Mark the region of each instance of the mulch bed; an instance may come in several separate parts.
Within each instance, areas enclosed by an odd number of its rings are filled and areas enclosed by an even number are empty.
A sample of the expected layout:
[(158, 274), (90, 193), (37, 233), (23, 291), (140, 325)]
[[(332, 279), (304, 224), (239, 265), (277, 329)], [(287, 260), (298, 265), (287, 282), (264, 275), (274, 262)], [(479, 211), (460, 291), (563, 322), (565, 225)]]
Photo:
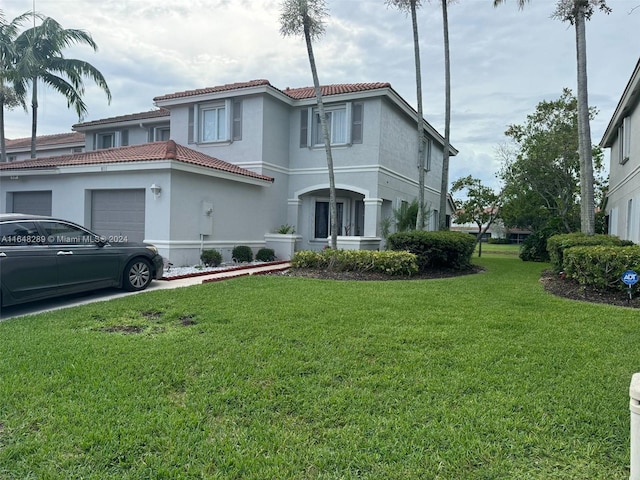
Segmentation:
[(547, 291), (557, 296), (575, 300), (635, 308), (640, 308), (640, 292), (634, 291), (631, 301), (629, 301), (627, 292), (614, 290), (600, 290), (592, 288), (585, 288), (576, 281), (564, 278), (550, 270), (546, 270), (542, 273), (540, 281)]
[[(603, 291), (590, 288), (584, 288), (575, 281), (563, 278), (549, 270), (544, 270), (542, 274), (540, 280), (545, 290), (554, 295), (574, 300), (634, 308), (640, 308), (640, 292), (634, 292), (633, 298), (629, 302), (627, 292), (610, 290)], [(476, 266), (463, 272), (452, 270), (434, 270), (413, 276), (391, 276), (378, 272), (360, 272), (305, 269), (291, 269), (276, 274), (285, 276), (339, 280), (383, 281), (396, 280), (418, 280), (446, 278), (483, 272), (482, 268)]]

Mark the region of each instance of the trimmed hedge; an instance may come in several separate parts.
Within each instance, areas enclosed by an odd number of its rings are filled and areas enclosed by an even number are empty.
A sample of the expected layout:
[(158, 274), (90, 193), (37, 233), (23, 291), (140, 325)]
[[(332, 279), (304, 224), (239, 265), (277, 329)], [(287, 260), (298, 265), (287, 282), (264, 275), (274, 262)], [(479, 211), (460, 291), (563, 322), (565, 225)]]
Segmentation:
[(415, 255), (405, 251), (392, 252), (388, 251), (348, 250), (338, 250), (326, 249), (322, 251), (300, 251), (295, 253), (291, 261), (291, 267), (296, 268), (306, 268), (322, 270), (328, 269), (338, 271), (354, 271), (358, 272), (371, 271), (380, 272), (391, 276), (404, 275), (410, 276), (418, 272), (418, 268)]
[(253, 261), (253, 253), (250, 247), (244, 245), (240, 245), (233, 248), (232, 253), (232, 257), (236, 262), (241, 263), (249, 263)]
[(601, 234), (590, 236), (583, 233), (571, 233), (567, 234), (554, 235), (547, 240), (547, 249), (554, 272), (561, 272), (563, 268), (563, 257), (564, 251), (570, 248), (580, 246), (606, 246), (615, 247), (626, 246), (633, 243), (621, 240), (617, 237), (608, 235)]
[(220, 252), (216, 250), (203, 250), (200, 257), (201, 260), (204, 265), (210, 267), (218, 267), (222, 261), (222, 256)]
[(463, 270), (471, 267), (471, 260), (475, 247), (475, 237), (466, 233), (447, 231), (412, 231), (393, 233), (387, 240), (387, 249), (397, 251), (408, 251), (416, 255), (419, 271), (423, 272), (431, 268), (448, 268), (456, 270)]
[(563, 268), (566, 276), (577, 281), (582, 285), (603, 289), (613, 289), (624, 290), (628, 287), (621, 281), (622, 274), (627, 270), (634, 270), (640, 273), (640, 245), (619, 247), (598, 245), (600, 246), (580, 246), (569, 248), (564, 251)]
[(263, 248), (259, 249), (255, 256), (256, 260), (266, 262), (270, 262), (275, 260), (275, 252), (273, 249), (269, 248)]

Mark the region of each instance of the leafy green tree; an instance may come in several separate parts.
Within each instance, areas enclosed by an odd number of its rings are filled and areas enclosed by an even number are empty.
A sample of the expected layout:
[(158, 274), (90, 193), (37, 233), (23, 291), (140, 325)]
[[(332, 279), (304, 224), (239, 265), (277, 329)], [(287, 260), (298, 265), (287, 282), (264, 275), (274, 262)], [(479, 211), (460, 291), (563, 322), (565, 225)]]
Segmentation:
[(424, 230), (424, 216), (423, 207), (425, 203), (424, 196), (426, 140), (424, 132), (424, 124), (422, 94), (421, 67), (420, 59), (419, 40), (417, 17), (417, 10), (421, 5), (421, 0), (386, 0), (387, 5), (395, 7), (402, 11), (409, 12), (411, 16), (414, 46), (414, 57), (416, 84), (417, 106), (417, 136), (418, 150), (417, 154), (418, 176), (418, 210), (416, 216), (416, 229), (420, 230)]
[(313, 49), (313, 40), (319, 38), (325, 32), (324, 19), (328, 14), (324, 0), (284, 0), (282, 4), (282, 12), (280, 18), (280, 31), (283, 36), (298, 35), (303, 35), (306, 43), (308, 57), (312, 74), (316, 98), (324, 140), (329, 179), (329, 201), (331, 232), (331, 249), (337, 249), (338, 219), (334, 171), (331, 147), (321, 89)]
[[(503, 155), (503, 165), (499, 174), (504, 186), (504, 202), (502, 210), (502, 217), (506, 226), (526, 228), (535, 232), (543, 229), (566, 233), (579, 229), (580, 221), (580, 162), (578, 150), (578, 117), (577, 100), (569, 89), (564, 89), (560, 98), (554, 101), (543, 101), (538, 104), (534, 113), (528, 115), (525, 124), (509, 126), (505, 134), (514, 141), (515, 151)], [(594, 145), (592, 155), (596, 160), (596, 168), (599, 173), (602, 169), (602, 151)], [(592, 109), (592, 117), (597, 113)]]
[(482, 253), (481, 240), (491, 226), (501, 217), (502, 193), (497, 193), (492, 189), (482, 184), (480, 179), (475, 178), (470, 175), (457, 179), (452, 185), (451, 192), (462, 192), (466, 195), (461, 199), (456, 200), (459, 209), (455, 212), (454, 222), (460, 224), (475, 223), (478, 228), (478, 232), (476, 236), (476, 244), (479, 245), (478, 256)]
[(10, 109), (20, 106), (26, 107), (24, 100), (18, 96), (12, 86), (11, 82), (15, 75), (15, 71), (16, 55), (14, 41), (18, 34), (18, 30), (25, 20), (30, 16), (29, 12), (25, 13), (9, 22), (6, 21), (0, 9), (0, 161), (6, 161), (6, 145), (5, 136), (4, 113), (5, 108)]
[(14, 46), (17, 59), (13, 81), (16, 94), (21, 98), (26, 98), (28, 87), (31, 87), (32, 126), (31, 133), (31, 158), (35, 158), (36, 151), (38, 101), (38, 84), (41, 82), (63, 95), (67, 100), (68, 107), (73, 107), (81, 120), (87, 112), (87, 107), (82, 98), (85, 92), (83, 77), (91, 78), (106, 94), (108, 101), (111, 102), (111, 93), (104, 77), (97, 69), (88, 62), (64, 57), (63, 50), (71, 45), (82, 44), (87, 45), (97, 52), (97, 46), (89, 33), (76, 29), (65, 29), (54, 19), (46, 16), (41, 24), (25, 30), (15, 39)]
[[(576, 38), (578, 116), (578, 131), (580, 175), (581, 215), (581, 229), (584, 234), (591, 235), (595, 234), (595, 208), (592, 146), (590, 127), (590, 111), (588, 103), (586, 36), (585, 21), (590, 19), (597, 8), (607, 14), (611, 11), (604, 0), (558, 0), (553, 16), (563, 21), (568, 21), (575, 26)], [(520, 9), (530, 0), (517, 0)], [(494, 0), (495, 7), (507, 0)]]

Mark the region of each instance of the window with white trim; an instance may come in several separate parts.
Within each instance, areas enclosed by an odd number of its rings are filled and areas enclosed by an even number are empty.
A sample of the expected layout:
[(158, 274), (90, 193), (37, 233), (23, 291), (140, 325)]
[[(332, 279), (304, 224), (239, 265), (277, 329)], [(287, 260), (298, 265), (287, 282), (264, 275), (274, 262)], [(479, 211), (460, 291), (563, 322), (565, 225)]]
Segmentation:
[(618, 158), (619, 164), (625, 164), (629, 160), (630, 154), (631, 132), (630, 117), (628, 116), (624, 118), (622, 123), (618, 129)]
[(120, 131), (110, 132), (104, 132), (95, 134), (94, 150), (113, 148), (123, 146), (128, 146), (129, 136), (129, 131), (126, 129)]
[[(343, 104), (331, 105), (325, 106), (325, 115), (330, 142), (331, 145), (348, 145), (358, 143), (362, 143), (363, 129), (363, 104), (347, 102)], [(300, 147), (320, 147), (324, 146), (324, 136), (319, 112), (317, 108), (301, 110), (300, 125)]]
[(227, 132), (226, 109), (225, 105), (223, 104), (218, 106), (213, 106), (200, 109), (199, 122), (200, 126), (199, 133), (200, 142), (217, 142), (227, 140)]
[(153, 128), (153, 134), (152, 141), (166, 141), (170, 140), (170, 128), (168, 127), (157, 127)]
[(238, 141), (242, 139), (242, 117), (243, 115), (241, 99), (228, 99), (224, 101), (192, 106), (189, 110), (189, 116), (188, 123), (189, 127), (188, 143), (208, 143)]

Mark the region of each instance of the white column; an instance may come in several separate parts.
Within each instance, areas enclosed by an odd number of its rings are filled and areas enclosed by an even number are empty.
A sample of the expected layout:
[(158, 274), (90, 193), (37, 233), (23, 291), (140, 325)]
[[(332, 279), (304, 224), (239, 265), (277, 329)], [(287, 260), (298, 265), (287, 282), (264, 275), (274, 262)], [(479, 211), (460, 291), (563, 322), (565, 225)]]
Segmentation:
[(381, 218), (383, 200), (379, 198), (364, 198), (364, 205), (365, 210), (364, 215), (364, 237), (379, 237), (379, 226)]

